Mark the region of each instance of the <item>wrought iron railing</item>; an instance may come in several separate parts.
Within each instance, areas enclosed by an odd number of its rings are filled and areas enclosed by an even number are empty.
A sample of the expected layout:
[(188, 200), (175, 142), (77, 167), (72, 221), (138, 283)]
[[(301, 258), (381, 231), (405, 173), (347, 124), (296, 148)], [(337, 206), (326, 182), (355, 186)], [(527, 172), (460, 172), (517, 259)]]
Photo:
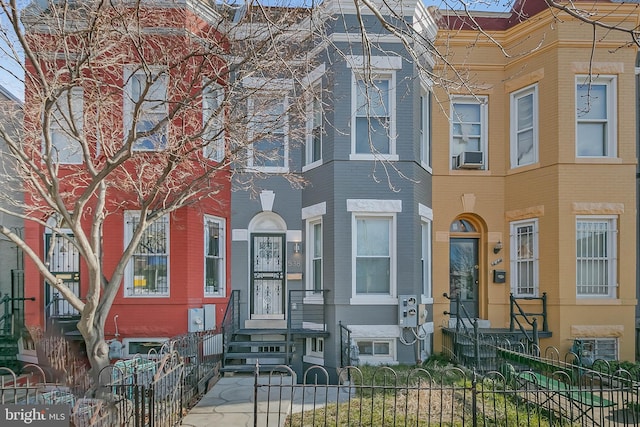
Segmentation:
[(29, 298), (19, 297), (12, 297), (8, 295), (4, 295), (0, 300), (0, 304), (2, 307), (2, 311), (0, 315), (0, 335), (9, 336), (18, 335), (21, 331), (24, 321), (23, 317), (24, 309), (17, 309), (16, 305), (21, 303), (22, 308), (24, 305), (24, 301), (35, 301), (34, 297)]
[[(240, 327), (240, 290), (233, 290), (231, 293), (221, 326), (223, 351), (226, 351), (227, 347), (232, 340), (234, 335)], [(225, 362), (222, 356), (222, 361), (223, 367)]]
[(327, 331), (326, 318), (326, 301), (327, 290), (318, 291), (304, 290), (289, 290), (287, 318), (287, 326), (289, 330), (304, 329), (308, 330), (311, 329), (322, 331)]
[[(540, 297), (515, 297), (512, 292), (510, 295), (510, 330), (514, 331), (515, 327), (515, 323), (519, 324), (522, 329), (523, 326), (520, 319), (531, 327), (533, 327), (533, 321), (542, 318), (542, 327), (541, 331), (545, 332), (549, 332), (547, 316), (547, 297), (546, 292)], [(518, 300), (523, 301), (541, 301), (540, 311), (525, 311), (518, 302)]]

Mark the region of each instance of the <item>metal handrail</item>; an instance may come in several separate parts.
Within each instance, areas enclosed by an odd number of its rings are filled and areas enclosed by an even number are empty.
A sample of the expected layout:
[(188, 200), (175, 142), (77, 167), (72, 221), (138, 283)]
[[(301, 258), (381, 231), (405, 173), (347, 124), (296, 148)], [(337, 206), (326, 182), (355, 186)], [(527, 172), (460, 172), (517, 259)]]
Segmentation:
[[(523, 317), (528, 324), (532, 326), (532, 321), (529, 320), (529, 316), (541, 316), (543, 321), (542, 331), (548, 332), (547, 310), (547, 295), (545, 291), (541, 297), (520, 297), (516, 298), (511, 292), (510, 297), (510, 314), (511, 320), (510, 325), (510, 329), (513, 330), (513, 322), (517, 320), (517, 316)], [(539, 300), (542, 302), (542, 312), (525, 312), (518, 303), (517, 300), (522, 300), (526, 301)], [(514, 313), (514, 307), (517, 307), (518, 313)]]
[(223, 353), (222, 362), (223, 367), (225, 364), (225, 355), (227, 351), (227, 347), (234, 335), (240, 327), (240, 313), (239, 306), (240, 290), (232, 290), (225, 312), (221, 326), (223, 341), (222, 349)]
[[(445, 315), (452, 315), (456, 316), (456, 332), (459, 332), (461, 328), (464, 329), (466, 333), (471, 333), (471, 326), (477, 323), (477, 318), (475, 317), (472, 318), (464, 305), (461, 305), (460, 298), (456, 297), (450, 297), (447, 293), (443, 293), (443, 296), (449, 300), (455, 302), (456, 312), (454, 313), (447, 311), (444, 312)], [(468, 320), (468, 324), (470, 327), (464, 322), (465, 319)], [(462, 313), (462, 317), (459, 315)]]
[(34, 297), (10, 297), (9, 295), (5, 295), (0, 301), (3, 307), (3, 313), (0, 317), (0, 333), (3, 335), (11, 335), (15, 332), (14, 327), (14, 313), (12, 307), (12, 303), (15, 301), (34, 301), (37, 299)]

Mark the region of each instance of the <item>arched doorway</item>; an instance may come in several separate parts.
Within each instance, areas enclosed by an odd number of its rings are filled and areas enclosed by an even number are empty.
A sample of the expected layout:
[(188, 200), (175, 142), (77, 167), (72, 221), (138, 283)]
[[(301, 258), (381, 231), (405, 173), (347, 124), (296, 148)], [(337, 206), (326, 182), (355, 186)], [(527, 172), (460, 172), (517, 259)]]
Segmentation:
[(254, 217), (249, 225), (250, 235), (250, 273), (250, 311), (252, 319), (284, 319), (285, 312), (286, 292), (286, 223), (280, 216), (272, 212), (262, 212)]
[[(450, 297), (459, 299), (465, 313), (458, 313), (463, 318), (467, 313), (471, 319), (480, 317), (480, 298), (480, 240), (481, 236), (479, 224), (469, 218), (458, 218), (451, 223), (450, 230)], [(452, 301), (451, 313), (455, 313), (455, 308)]]

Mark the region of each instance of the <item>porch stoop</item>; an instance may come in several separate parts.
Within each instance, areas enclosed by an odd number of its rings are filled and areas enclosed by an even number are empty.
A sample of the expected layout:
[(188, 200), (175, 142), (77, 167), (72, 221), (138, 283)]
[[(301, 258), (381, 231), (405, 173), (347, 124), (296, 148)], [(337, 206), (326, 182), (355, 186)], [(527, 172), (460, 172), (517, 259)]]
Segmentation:
[(264, 327), (260, 328), (246, 328), (237, 330), (226, 345), (221, 372), (226, 373), (254, 372), (257, 361), (261, 371), (269, 372), (273, 370), (279, 365), (290, 365), (293, 347), (293, 341), (287, 339), (287, 328), (271, 328)]

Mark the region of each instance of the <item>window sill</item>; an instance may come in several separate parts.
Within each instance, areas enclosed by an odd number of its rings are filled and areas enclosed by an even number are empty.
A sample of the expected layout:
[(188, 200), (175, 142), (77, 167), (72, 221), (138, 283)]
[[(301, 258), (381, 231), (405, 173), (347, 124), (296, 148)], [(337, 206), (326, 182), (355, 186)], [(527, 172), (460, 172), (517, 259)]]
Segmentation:
[(434, 300), (432, 297), (427, 297), (426, 295), (422, 294), (421, 297), (421, 304), (433, 304)]
[(579, 305), (622, 305), (622, 300), (615, 297), (611, 297), (595, 296), (591, 297), (587, 296), (576, 296), (576, 304)]
[(576, 156), (575, 163), (598, 164), (622, 164), (622, 159), (618, 157), (580, 157)]
[(303, 304), (320, 304), (320, 305), (324, 303), (324, 299), (321, 293), (320, 295), (314, 295), (303, 298)]
[(540, 162), (529, 164), (510, 167), (512, 168), (507, 171), (507, 175), (510, 175), (524, 172), (532, 170), (539, 169), (540, 167)]
[(324, 365), (324, 358), (316, 355), (304, 355), (303, 358), (303, 362), (309, 363), (315, 365)]
[(480, 169), (451, 169), (449, 172), (450, 175), (454, 175), (473, 176), (473, 175), (478, 176), (491, 176), (492, 174), (490, 170)]
[(262, 173), (288, 173), (290, 168), (286, 167), (258, 167), (248, 166), (246, 169), (247, 172)]
[(355, 153), (349, 155), (349, 160), (355, 160), (378, 161), (399, 161), (399, 156), (395, 154), (373, 154)]
[(357, 296), (353, 296), (350, 300), (351, 305), (398, 305), (398, 299), (389, 295), (359, 295)]
[(132, 293), (126, 293), (125, 291), (124, 297), (127, 298), (169, 298), (171, 294), (167, 293), (154, 293), (150, 292), (142, 294)]
[(321, 158), (320, 160), (310, 163), (302, 167), (302, 172), (305, 172), (309, 170), (313, 169), (322, 165), (323, 163), (323, 162)]
[(427, 171), (427, 172), (432, 173), (432, 167), (423, 162), (420, 162), (420, 166)]

